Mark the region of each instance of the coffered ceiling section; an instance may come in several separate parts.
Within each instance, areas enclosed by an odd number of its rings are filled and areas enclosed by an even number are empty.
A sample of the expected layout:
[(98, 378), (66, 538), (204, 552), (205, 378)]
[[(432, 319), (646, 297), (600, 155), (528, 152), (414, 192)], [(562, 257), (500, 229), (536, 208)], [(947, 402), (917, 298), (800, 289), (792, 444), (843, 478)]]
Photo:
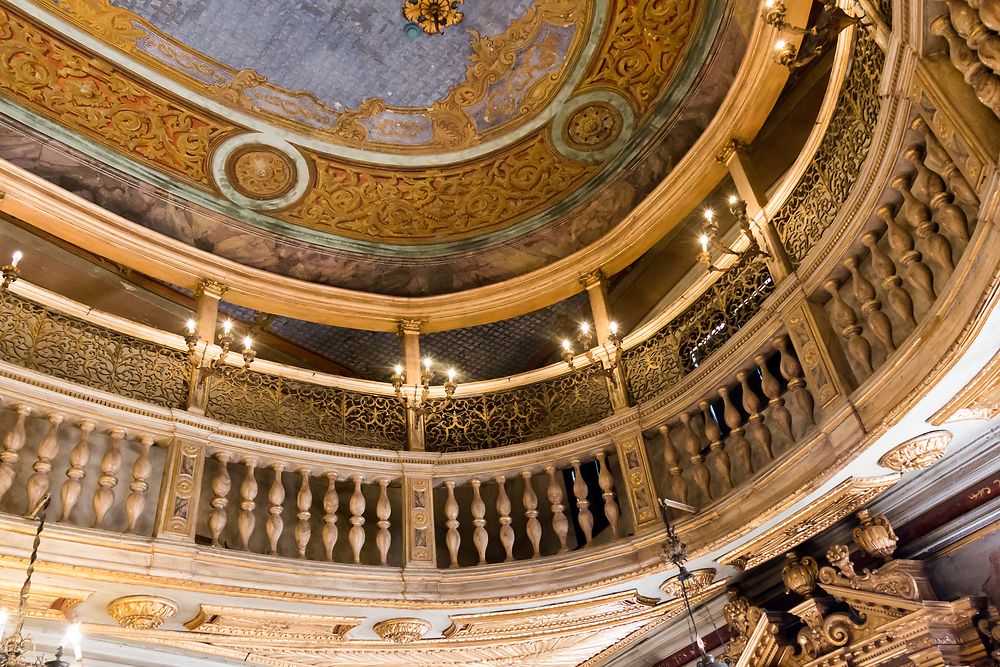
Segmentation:
[(655, 186), (698, 137), (728, 88), (746, 43), (745, 29), (724, 4), (693, 0), (467, 0), (448, 10), (456, 15), (431, 26), (414, 0), (356, 2), (251, 0), (13, 0), (0, 8), (0, 111), (62, 146), (59, 170), (43, 155), (32, 158), (3, 141), (0, 157), (17, 160), (42, 177), (81, 182), (96, 203), (138, 176), (144, 184), (112, 208), (124, 216), (191, 245), (252, 267), (336, 286), (406, 296), (447, 293), (504, 280), (537, 269), (597, 241)]

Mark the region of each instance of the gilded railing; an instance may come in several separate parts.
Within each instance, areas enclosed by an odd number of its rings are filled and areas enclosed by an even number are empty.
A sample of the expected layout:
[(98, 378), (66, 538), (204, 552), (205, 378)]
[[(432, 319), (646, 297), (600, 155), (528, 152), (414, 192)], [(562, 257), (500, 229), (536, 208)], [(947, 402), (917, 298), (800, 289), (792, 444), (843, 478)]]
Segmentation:
[(210, 387), (205, 415), (223, 422), (278, 434), (362, 447), (405, 449), (407, 440), (406, 414), (404, 406), (393, 397), (370, 394), (292, 380), (278, 376), (249, 371), (245, 373), (229, 374), (209, 380)]
[(189, 367), (186, 353), (168, 348), (60, 313), (9, 292), (3, 292), (0, 310), (0, 359), (33, 370), (96, 389), (170, 408), (184, 408), (187, 400)]
[(868, 30), (861, 30), (856, 42), (848, 76), (817, 154), (790, 195), (772, 219), (787, 253), (795, 265), (799, 265), (834, 219), (849, 195), (867, 157), (880, 108), (879, 87), (885, 62), (885, 55)]
[[(425, 428), (425, 443), (429, 451), (460, 451), (498, 447), (564, 433), (599, 421), (613, 413), (606, 380), (603, 375), (585, 369), (580, 372), (506, 391), (454, 399), (444, 407), (427, 418)], [(439, 401), (432, 401), (431, 406), (436, 407)]]
[(632, 398), (637, 402), (644, 401), (677, 382), (700, 365), (703, 360), (728, 340), (759, 311), (766, 298), (774, 290), (774, 282), (762, 257), (756, 256), (744, 261), (726, 273), (680, 315), (646, 341), (625, 351), (622, 362)]

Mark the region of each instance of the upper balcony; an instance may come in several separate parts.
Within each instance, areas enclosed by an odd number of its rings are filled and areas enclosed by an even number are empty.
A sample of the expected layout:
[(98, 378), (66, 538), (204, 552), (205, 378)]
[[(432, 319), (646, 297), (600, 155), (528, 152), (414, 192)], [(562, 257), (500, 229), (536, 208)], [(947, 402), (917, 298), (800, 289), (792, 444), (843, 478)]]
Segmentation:
[[(1, 558), (22, 559), (34, 527), (19, 517), (48, 493), (55, 499), (47, 571), (57, 579), (77, 567), (86, 580), (255, 600), (381, 610), (492, 609), (654, 586), (670, 567), (659, 557), (664, 527), (657, 496), (693, 506), (696, 512), (672, 517), (695, 558), (724, 574), (704, 595), (721, 588), (727, 567), (755, 567), (819, 531), (807, 508), (820, 508), (835, 522), (893, 484), (904, 467), (874, 464), (906, 437), (953, 419), (974, 397), (957, 391), (998, 351), (988, 327), (995, 326), (1000, 239), (996, 238), (998, 122), (982, 73), (960, 46), (967, 14), (897, 2), (896, 13), (862, 2), (865, 20), (845, 28), (828, 48), (824, 92), (812, 129), (784, 173), (771, 185), (754, 180), (782, 118), (750, 136), (729, 125), (708, 131), (635, 211), (638, 220), (715, 205), (716, 185), (729, 177), (746, 205), (747, 236), (733, 223), (717, 239), (735, 253), (710, 252), (712, 268), (693, 262), (659, 306), (618, 342), (609, 336), (603, 277), (624, 260), (604, 258), (571, 273), (591, 297), (598, 345), (557, 363), (503, 378), (461, 383), (450, 397), (444, 389), (342, 377), (257, 358), (245, 369), (243, 355), (216, 346), (209, 324), (192, 339), (94, 309), (20, 277), (3, 291), (0, 331), (0, 394), (4, 399), (0, 475), (0, 526), (16, 535)], [(0, 168), (1, 210), (23, 221), (60, 232), (73, 224), (80, 244), (116, 232), (112, 217), (7, 163)], [(164, 269), (193, 259), (209, 293), (225, 280), (246, 306), (263, 299), (250, 274), (208, 273), (211, 262), (165, 247)], [(737, 79), (750, 82), (770, 60), (779, 29), (757, 18)], [(392, 321), (431, 311), (433, 327), (448, 328), (463, 299), (489, 298), (491, 288), (434, 304), (405, 302)], [(658, 605), (641, 596), (635, 623), (676, 613), (676, 601)], [(453, 615), (447, 638), (465, 641), (480, 621)], [(525, 301), (565, 293), (561, 268), (550, 275), (554, 288), (527, 294)], [(686, 191), (699, 168), (709, 182), (693, 201)], [(286, 312), (308, 316), (308, 294), (296, 296)], [(384, 321), (391, 299), (358, 316)], [(150, 236), (130, 228), (117, 253)], [(323, 295), (335, 315), (358, 304)], [(272, 278), (275, 301), (289, 295), (286, 278)], [(805, 24), (809, 7), (789, 4), (789, 17)], [(954, 397), (955, 401), (933, 416), (920, 407)], [(738, 95), (730, 91), (719, 113), (736, 113)], [(925, 27), (949, 42), (951, 64)], [(401, 338), (419, 341), (419, 332), (401, 327)]]

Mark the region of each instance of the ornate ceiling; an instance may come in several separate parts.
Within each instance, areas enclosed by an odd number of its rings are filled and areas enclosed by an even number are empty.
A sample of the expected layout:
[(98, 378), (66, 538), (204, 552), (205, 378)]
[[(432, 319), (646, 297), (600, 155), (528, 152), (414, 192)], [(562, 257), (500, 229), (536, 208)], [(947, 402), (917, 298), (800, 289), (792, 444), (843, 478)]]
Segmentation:
[[(349, 3), (225, 0), (185, 3), (182, 8), (150, 0), (18, 0), (1, 11), (0, 112), (45, 134), (43, 139), (7, 122), (0, 155), (159, 233), (248, 266), (327, 285), (400, 296), (442, 294), (502, 281), (543, 267), (600, 240), (661, 180), (704, 129), (727, 90), (745, 48), (747, 16), (734, 17), (723, 4), (697, 0), (512, 0), (463, 3), (463, 22), (428, 35), (406, 20), (401, 0)], [(59, 147), (57, 166), (37, 143)]]

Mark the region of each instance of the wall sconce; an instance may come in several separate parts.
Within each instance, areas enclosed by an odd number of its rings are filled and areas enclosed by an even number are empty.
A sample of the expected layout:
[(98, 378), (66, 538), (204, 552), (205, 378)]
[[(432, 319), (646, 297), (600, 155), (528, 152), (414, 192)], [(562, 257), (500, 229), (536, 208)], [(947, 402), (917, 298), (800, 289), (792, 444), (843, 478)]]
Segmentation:
[(20, 250), (13, 252), (11, 262), (0, 267), (0, 273), (2, 273), (2, 283), (0, 283), (0, 292), (6, 291), (20, 276), (20, 270), (18, 266), (24, 255)]
[[(425, 357), (421, 366), (420, 383), (407, 386), (404, 367), (400, 364), (396, 364), (391, 379), (395, 392), (396, 398), (405, 406), (419, 416), (428, 416), (436, 414), (448, 406), (458, 386), (456, 380), (457, 374), (454, 368), (447, 369), (444, 385), (445, 399), (437, 403), (429, 403), (430, 386), (433, 379), (432, 360)], [(411, 386), (413, 390), (412, 396), (407, 396), (405, 390)]]
[[(579, 372), (595, 366), (607, 377), (613, 386), (617, 387), (618, 382), (615, 372), (620, 363), (622, 354), (622, 337), (617, 323), (613, 321), (609, 322), (609, 335), (610, 347), (605, 343), (596, 348), (592, 346), (593, 338), (590, 322), (584, 321), (580, 325), (577, 337), (580, 347), (588, 362), (587, 366), (578, 369), (574, 363), (576, 352), (575, 347), (570, 339), (565, 338), (560, 342), (561, 356), (571, 370)], [(595, 354), (595, 348), (603, 353), (603, 359), (599, 361)]]
[(721, 272), (725, 271), (712, 263), (709, 248), (713, 248), (719, 253), (748, 258), (763, 256), (770, 259), (770, 255), (761, 248), (752, 230), (750, 221), (746, 211), (746, 202), (734, 194), (728, 197), (729, 210), (735, 218), (743, 236), (748, 244), (747, 250), (743, 252), (736, 251), (722, 243), (718, 239), (718, 223), (715, 219), (714, 212), (710, 209), (706, 209), (699, 239), (701, 250), (697, 259), (711, 272)]

